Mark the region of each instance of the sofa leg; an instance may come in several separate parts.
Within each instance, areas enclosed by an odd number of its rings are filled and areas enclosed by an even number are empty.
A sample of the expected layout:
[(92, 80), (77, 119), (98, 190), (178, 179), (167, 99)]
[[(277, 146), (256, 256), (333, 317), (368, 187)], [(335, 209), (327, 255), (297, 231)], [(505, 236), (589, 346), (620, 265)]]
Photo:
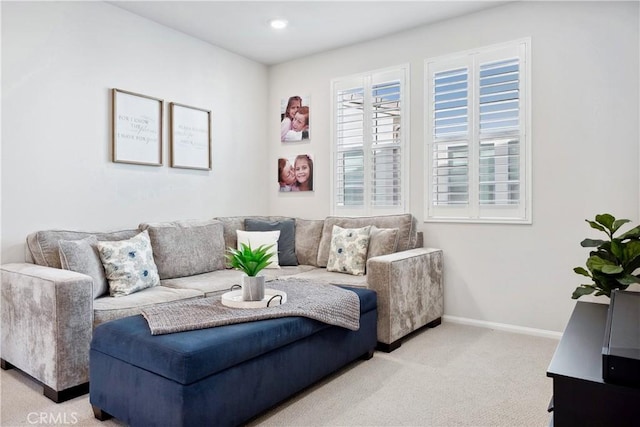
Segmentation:
[(360, 358), (362, 360), (368, 360), (372, 358), (374, 354), (375, 349), (372, 349), (367, 352), (368, 353), (363, 354)]
[(399, 339), (390, 344), (379, 342), (377, 344), (376, 349), (383, 352), (389, 353), (395, 350), (401, 346), (401, 339)]
[[(43, 386), (43, 395), (56, 403), (60, 403), (74, 398), (89, 393), (89, 382), (82, 384), (59, 391), (57, 391), (50, 387), (41, 383), (41, 382), (20, 370), (21, 373), (26, 375)], [(0, 368), (3, 370), (15, 369), (16, 367), (4, 359), (0, 359)]]
[(430, 322), (425, 325), (426, 328), (434, 328), (438, 326), (442, 323), (442, 318), (440, 317)]
[(112, 418), (112, 415), (109, 414), (96, 406), (92, 405), (93, 413), (94, 413), (94, 417), (100, 421), (104, 421)]
[(56, 403), (60, 403), (80, 396), (89, 393), (89, 382), (58, 391), (48, 386), (43, 385), (43, 394), (48, 398)]
[[(389, 353), (395, 350), (400, 347), (402, 342), (402, 338), (401, 338), (389, 344), (380, 342), (377, 343), (376, 349), (380, 351)], [(430, 322), (407, 335), (403, 338), (406, 338), (416, 333), (421, 330), (429, 328), (434, 328), (438, 326), (442, 323), (442, 318), (438, 317)]]
[(14, 368), (14, 365), (10, 364), (10, 363), (3, 359), (0, 359), (0, 368), (3, 370), (8, 370)]

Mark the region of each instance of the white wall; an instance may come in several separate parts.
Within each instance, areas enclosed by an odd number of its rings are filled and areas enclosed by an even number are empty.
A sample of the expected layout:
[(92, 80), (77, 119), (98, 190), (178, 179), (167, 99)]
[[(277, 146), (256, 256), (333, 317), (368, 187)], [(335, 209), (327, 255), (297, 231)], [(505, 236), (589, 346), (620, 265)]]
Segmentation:
[[(221, 215), (264, 213), (268, 208), (267, 192), (256, 190), (256, 182), (262, 182), (268, 168), (263, 160), (267, 153), (265, 107), (267, 103), (268, 72), (265, 66), (197, 40), (105, 3), (95, 2), (2, 3), (2, 263), (23, 260), (25, 238), (28, 233), (43, 229), (105, 230), (137, 227), (140, 222), (212, 217)], [(164, 167), (130, 165), (110, 162), (110, 89), (114, 87), (165, 99), (164, 143)], [(212, 110), (213, 170), (209, 172), (169, 168), (168, 105), (171, 101)]]
[[(427, 246), (443, 248), (445, 256), (445, 315), (553, 331), (563, 330), (574, 304), (570, 293), (583, 281), (571, 269), (583, 264), (589, 252), (578, 244), (585, 236), (597, 237), (583, 220), (606, 211), (637, 224), (640, 218), (638, 162), (639, 156), (639, 11), (637, 2), (517, 2), (377, 40), (271, 67), (269, 107), (270, 162), (275, 165), (277, 157), (306, 152), (315, 154), (315, 194), (288, 194), (269, 191), (270, 214), (295, 215), (319, 219), (330, 213), (329, 175), (330, 171), (330, 79), (408, 62), (411, 67), (411, 195), (409, 210), (419, 219)], [(423, 62), (427, 58), (512, 40), (529, 36), (532, 40), (533, 225), (511, 225), (424, 223), (424, 154)], [(281, 99), (294, 94), (311, 95), (311, 143), (282, 146), (278, 141), (277, 118)]]
[[(427, 245), (445, 249), (445, 315), (555, 331), (562, 331), (574, 304), (569, 295), (582, 280), (571, 269), (585, 261), (588, 252), (578, 245), (585, 236), (596, 237), (582, 220), (606, 211), (640, 222), (639, 131), (639, 11), (637, 2), (518, 2), (377, 40), (268, 68), (103, 3), (85, 2), (2, 3), (2, 209), (2, 262), (20, 261), (23, 256), (24, 238), (29, 232), (50, 228), (103, 230), (137, 226), (139, 222), (266, 212), (317, 219), (329, 214), (330, 79), (403, 63), (411, 65), (411, 190), (409, 209), (419, 220)], [(425, 58), (525, 37), (532, 37), (533, 83), (533, 225), (509, 225), (424, 223), (423, 64)], [(168, 168), (168, 136), (165, 122), (165, 167), (117, 164), (110, 161), (109, 89), (115, 87), (207, 109), (213, 111), (213, 171), (207, 172)], [(278, 142), (279, 99), (295, 94), (311, 96), (312, 142), (284, 145)], [(305, 152), (315, 155), (314, 193), (278, 194), (275, 178), (276, 158)]]

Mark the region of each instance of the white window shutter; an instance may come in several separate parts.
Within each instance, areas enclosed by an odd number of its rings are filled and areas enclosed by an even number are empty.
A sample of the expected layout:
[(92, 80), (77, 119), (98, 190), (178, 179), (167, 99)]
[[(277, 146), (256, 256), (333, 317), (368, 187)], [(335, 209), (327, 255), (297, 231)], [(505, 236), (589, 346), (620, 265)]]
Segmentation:
[(371, 89), (371, 119), (370, 174), (371, 206), (375, 208), (387, 207), (394, 208), (402, 205), (402, 139), (402, 115), (403, 107), (401, 82), (397, 77), (378, 83), (373, 83)]
[(364, 88), (361, 81), (359, 86), (336, 90), (334, 102), (336, 107), (335, 125), (336, 129), (335, 144), (335, 171), (334, 178), (335, 204), (342, 207), (350, 206), (360, 207), (364, 205), (364, 190), (365, 186), (364, 171)]
[(493, 222), (530, 222), (530, 148), (528, 126), (529, 87), (527, 77), (530, 66), (528, 49), (529, 43), (528, 39), (426, 61), (426, 144), (428, 160), (426, 165), (427, 195), (426, 206), (427, 220), (441, 220)]
[[(517, 56), (502, 60), (479, 63), (479, 157), (478, 161), (479, 173), (479, 204), (491, 206), (520, 205), (520, 123), (519, 119), (520, 105), (520, 59)], [(505, 58), (518, 52), (504, 52)]]
[(469, 91), (470, 87), (468, 67), (464, 66), (438, 71), (433, 70), (429, 77), (433, 88), (432, 95), (429, 101), (433, 108), (429, 117), (433, 131), (431, 136), (433, 140), (432, 151), (432, 191), (433, 203), (437, 205), (467, 205), (469, 201), (469, 132), (470, 128), (469, 117)]
[(333, 123), (334, 129), (333, 160), (333, 211), (344, 214), (357, 215), (404, 212), (407, 187), (405, 166), (407, 152), (405, 138), (405, 129), (407, 125), (405, 75), (407, 69), (392, 69), (348, 78), (335, 80), (332, 84), (334, 111)]

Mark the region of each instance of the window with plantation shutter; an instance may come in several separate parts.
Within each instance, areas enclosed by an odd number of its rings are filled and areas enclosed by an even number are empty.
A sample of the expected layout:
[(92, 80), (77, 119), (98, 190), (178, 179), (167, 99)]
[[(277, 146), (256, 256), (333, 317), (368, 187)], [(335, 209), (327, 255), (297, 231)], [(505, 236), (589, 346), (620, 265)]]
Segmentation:
[(405, 141), (405, 134), (408, 127), (408, 109), (406, 81), (407, 66), (334, 80), (332, 84), (333, 106), (333, 156), (332, 196), (334, 212), (349, 215), (363, 215), (377, 213), (404, 213), (407, 188), (406, 167), (407, 145)]
[(507, 222), (531, 223), (530, 137), (529, 126), (529, 38), (513, 42), (426, 61), (426, 165), (425, 170), (427, 187), (426, 204), (427, 220), (438, 221)]
[(468, 71), (467, 67), (462, 67), (434, 73), (434, 88), (433, 92), (434, 116), (433, 122), (434, 130), (433, 154), (435, 163), (434, 176), (434, 203), (446, 205), (453, 204), (467, 204), (469, 200), (468, 169), (468, 153), (469, 147), (467, 138), (469, 126), (468, 119), (468, 91), (469, 87), (468, 78)]

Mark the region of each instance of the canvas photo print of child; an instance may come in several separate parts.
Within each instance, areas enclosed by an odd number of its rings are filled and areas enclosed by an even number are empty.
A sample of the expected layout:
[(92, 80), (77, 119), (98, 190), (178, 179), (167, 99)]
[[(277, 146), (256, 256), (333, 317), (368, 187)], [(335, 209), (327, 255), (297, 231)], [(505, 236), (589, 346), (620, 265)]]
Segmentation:
[(278, 174), (279, 192), (313, 191), (313, 162), (311, 154), (301, 154), (291, 158), (282, 157), (278, 159)]
[(309, 142), (309, 120), (310, 116), (309, 101), (309, 96), (297, 96), (297, 95), (282, 99), (281, 104), (280, 124), (281, 126), (280, 140), (284, 143), (289, 142)]

